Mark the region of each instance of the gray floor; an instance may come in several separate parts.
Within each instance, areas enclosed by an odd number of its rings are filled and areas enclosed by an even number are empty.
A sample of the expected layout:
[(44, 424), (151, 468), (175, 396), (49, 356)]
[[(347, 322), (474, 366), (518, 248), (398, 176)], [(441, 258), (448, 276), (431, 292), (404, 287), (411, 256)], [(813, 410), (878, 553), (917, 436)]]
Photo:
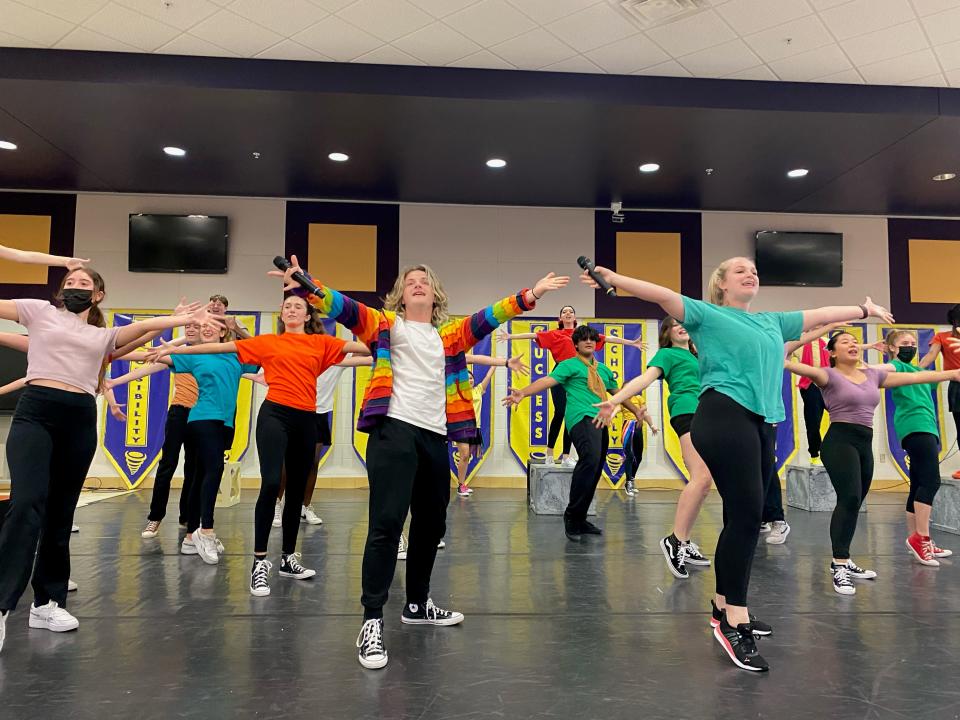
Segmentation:
[[(82, 623), (78, 632), (58, 634), (26, 628), (28, 595), (9, 621), (7, 644), (0, 656), (0, 717), (11, 720), (77, 718), (604, 718), (957, 718), (960, 696), (956, 686), (960, 632), (960, 574), (949, 559), (937, 570), (913, 564), (903, 545), (901, 495), (874, 495), (854, 543), (854, 559), (880, 573), (877, 582), (860, 582), (855, 598), (836, 596), (828, 578), (828, 513), (789, 512), (793, 530), (785, 546), (759, 546), (753, 574), (751, 610), (775, 626), (775, 636), (760, 643), (773, 671), (759, 676), (734, 669), (709, 635), (708, 616), (713, 577), (710, 569), (678, 582), (668, 572), (656, 542), (672, 520), (676, 493), (649, 491), (634, 500), (603, 492), (598, 522), (607, 529), (604, 538), (575, 545), (564, 538), (560, 519), (527, 514), (522, 491), (478, 490), (473, 499), (452, 498), (446, 549), (439, 556), (433, 582), (436, 602), (465, 612), (467, 621), (453, 629), (401, 626), (402, 564), (387, 611), (386, 639), (391, 661), (384, 671), (364, 671), (356, 662), (354, 643), (359, 624), (360, 562), (366, 527), (366, 493), (359, 491), (321, 491), (316, 506), (326, 524), (303, 529), (304, 561), (319, 571), (313, 582), (273, 579), (273, 595), (254, 599), (247, 591), (254, 494), (245, 492), (243, 504), (218, 513), (216, 525), (228, 551), (218, 568), (178, 554), (175, 514), (152, 542), (139, 538), (149, 499), (145, 492), (105, 501), (77, 511), (81, 532), (73, 537), (74, 579), (81, 585), (69, 604)], [(720, 505), (711, 499), (695, 532), (704, 551), (712, 555), (720, 517)], [(941, 535), (939, 544), (960, 550), (960, 539)]]

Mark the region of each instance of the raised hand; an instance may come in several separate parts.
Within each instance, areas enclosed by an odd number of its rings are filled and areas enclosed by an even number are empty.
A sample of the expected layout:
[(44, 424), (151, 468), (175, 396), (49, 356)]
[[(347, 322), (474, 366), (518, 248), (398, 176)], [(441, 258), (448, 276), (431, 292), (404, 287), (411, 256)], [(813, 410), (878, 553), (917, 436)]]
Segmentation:
[(860, 350), (865, 350), (872, 349), (882, 353), (886, 348), (886, 344), (883, 340), (872, 343), (859, 344)]
[(178, 304), (174, 310), (172, 315), (181, 315), (190, 314), (202, 307), (202, 303), (198, 302), (188, 302), (186, 297), (181, 297)]
[(524, 398), (520, 391), (515, 389), (508, 389), (508, 394), (502, 401), (502, 405), (508, 408), (519, 404)]
[(598, 415), (594, 418), (593, 423), (596, 427), (600, 428), (611, 425), (613, 416), (619, 407), (619, 403), (614, 403), (609, 400), (594, 404), (599, 410)]
[(505, 342), (510, 341), (511, 337), (510, 333), (504, 328), (502, 328), (497, 331), (496, 337), (498, 341)]
[(189, 313), (192, 321), (200, 324), (209, 323), (221, 328), (226, 327), (227, 316), (214, 314), (210, 310), (211, 302), (194, 310)]
[(867, 309), (868, 317), (875, 317), (881, 319), (887, 323), (895, 323), (894, 316), (884, 307), (874, 303), (871, 298), (867, 296), (863, 305)]
[(532, 290), (536, 297), (541, 298), (548, 292), (556, 290), (566, 286), (569, 282), (569, 276), (557, 276), (554, 272), (550, 272), (538, 281)]
[(84, 267), (91, 262), (90, 259), (73, 258), (69, 258), (66, 262), (66, 267), (68, 271), (72, 271), (80, 269)]
[(284, 291), (293, 290), (300, 287), (299, 283), (292, 279), (292, 275), (296, 272), (304, 272), (300, 266), (296, 255), (291, 255), (290, 259), (291, 267), (285, 271), (275, 270), (267, 271), (269, 276), (282, 278), (284, 282)]
[(506, 362), (506, 367), (517, 373), (525, 376), (529, 375), (529, 367), (522, 361), (521, 356), (513, 356), (515, 357), (508, 358)]
[[(601, 266), (596, 266), (593, 271), (599, 275), (610, 284), (613, 285), (612, 278), (614, 274), (613, 271)], [(599, 287), (587, 271), (583, 271), (580, 276), (581, 282), (595, 289), (599, 289)]]
[(152, 347), (147, 350), (144, 356), (144, 362), (157, 362), (162, 358), (172, 353), (177, 346), (176, 344), (167, 341), (159, 337), (161, 345)]

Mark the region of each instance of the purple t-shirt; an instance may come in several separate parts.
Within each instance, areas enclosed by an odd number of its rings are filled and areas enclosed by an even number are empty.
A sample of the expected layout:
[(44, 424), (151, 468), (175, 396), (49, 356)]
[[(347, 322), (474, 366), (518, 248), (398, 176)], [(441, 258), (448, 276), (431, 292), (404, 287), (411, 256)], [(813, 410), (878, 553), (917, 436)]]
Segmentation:
[(867, 378), (860, 384), (855, 383), (833, 368), (824, 368), (828, 375), (829, 383), (821, 389), (825, 406), (830, 415), (831, 422), (843, 422), (872, 427), (875, 410), (881, 400), (879, 389), (888, 373), (884, 370), (867, 368), (861, 370)]

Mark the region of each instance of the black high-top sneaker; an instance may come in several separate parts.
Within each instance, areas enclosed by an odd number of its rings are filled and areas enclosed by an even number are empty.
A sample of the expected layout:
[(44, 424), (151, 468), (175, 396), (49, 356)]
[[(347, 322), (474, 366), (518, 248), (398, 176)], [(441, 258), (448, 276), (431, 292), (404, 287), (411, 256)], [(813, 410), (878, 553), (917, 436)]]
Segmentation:
[(383, 618), (367, 619), (363, 624), (356, 642), (358, 650), (358, 661), (364, 668), (371, 669), (383, 668), (388, 663), (388, 656), (383, 643)]
[[(750, 613), (749, 618), (754, 636), (768, 636), (772, 634), (772, 626), (761, 621), (754, 615)], [(717, 608), (714, 601), (711, 598), (712, 615), (710, 625), (714, 628), (719, 625), (723, 611)]]
[(686, 559), (686, 548), (684, 544), (675, 537), (674, 533), (661, 539), (659, 544), (672, 574), (676, 577), (681, 579), (685, 579), (689, 577), (689, 573), (686, 569), (685, 565)]
[(437, 607), (432, 600), (428, 599), (425, 604), (407, 602), (402, 613), (401, 622), (405, 624), (411, 624), (447, 626), (461, 623), (464, 619), (464, 615), (457, 611), (450, 611)]
[(757, 651), (755, 638), (750, 623), (745, 623), (732, 627), (727, 620), (726, 612), (723, 611), (718, 626), (714, 628), (714, 637), (724, 650), (733, 663), (742, 669), (755, 672), (764, 672), (769, 670), (769, 666), (763, 657)]

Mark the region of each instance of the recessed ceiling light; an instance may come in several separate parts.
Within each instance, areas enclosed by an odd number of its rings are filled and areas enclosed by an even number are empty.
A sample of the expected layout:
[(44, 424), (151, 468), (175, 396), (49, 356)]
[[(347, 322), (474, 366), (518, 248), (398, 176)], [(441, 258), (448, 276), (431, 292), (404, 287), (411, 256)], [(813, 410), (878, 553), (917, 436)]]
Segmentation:
[(329, 159), (336, 162), (344, 162), (350, 159), (347, 154), (340, 152), (333, 152), (328, 155)]
[(507, 164), (505, 160), (498, 158), (492, 158), (486, 161), (486, 165), (491, 168), (504, 168)]
[(186, 155), (186, 150), (175, 146), (167, 146), (163, 148), (163, 152), (169, 156), (178, 157), (182, 157)]
[(17, 149), (17, 145), (11, 141), (0, 140), (0, 149), (13, 151)]
[(660, 169), (660, 165), (656, 163), (646, 163), (639, 166), (639, 171), (643, 173), (650, 173), (658, 171)]
[(935, 181), (946, 181), (954, 179), (956, 177), (956, 173), (949, 172), (947, 173), (943, 173), (935, 175), (932, 179)]
[(804, 168), (796, 168), (788, 171), (787, 176), (791, 178), (800, 178), (806, 176), (809, 172), (809, 170)]

